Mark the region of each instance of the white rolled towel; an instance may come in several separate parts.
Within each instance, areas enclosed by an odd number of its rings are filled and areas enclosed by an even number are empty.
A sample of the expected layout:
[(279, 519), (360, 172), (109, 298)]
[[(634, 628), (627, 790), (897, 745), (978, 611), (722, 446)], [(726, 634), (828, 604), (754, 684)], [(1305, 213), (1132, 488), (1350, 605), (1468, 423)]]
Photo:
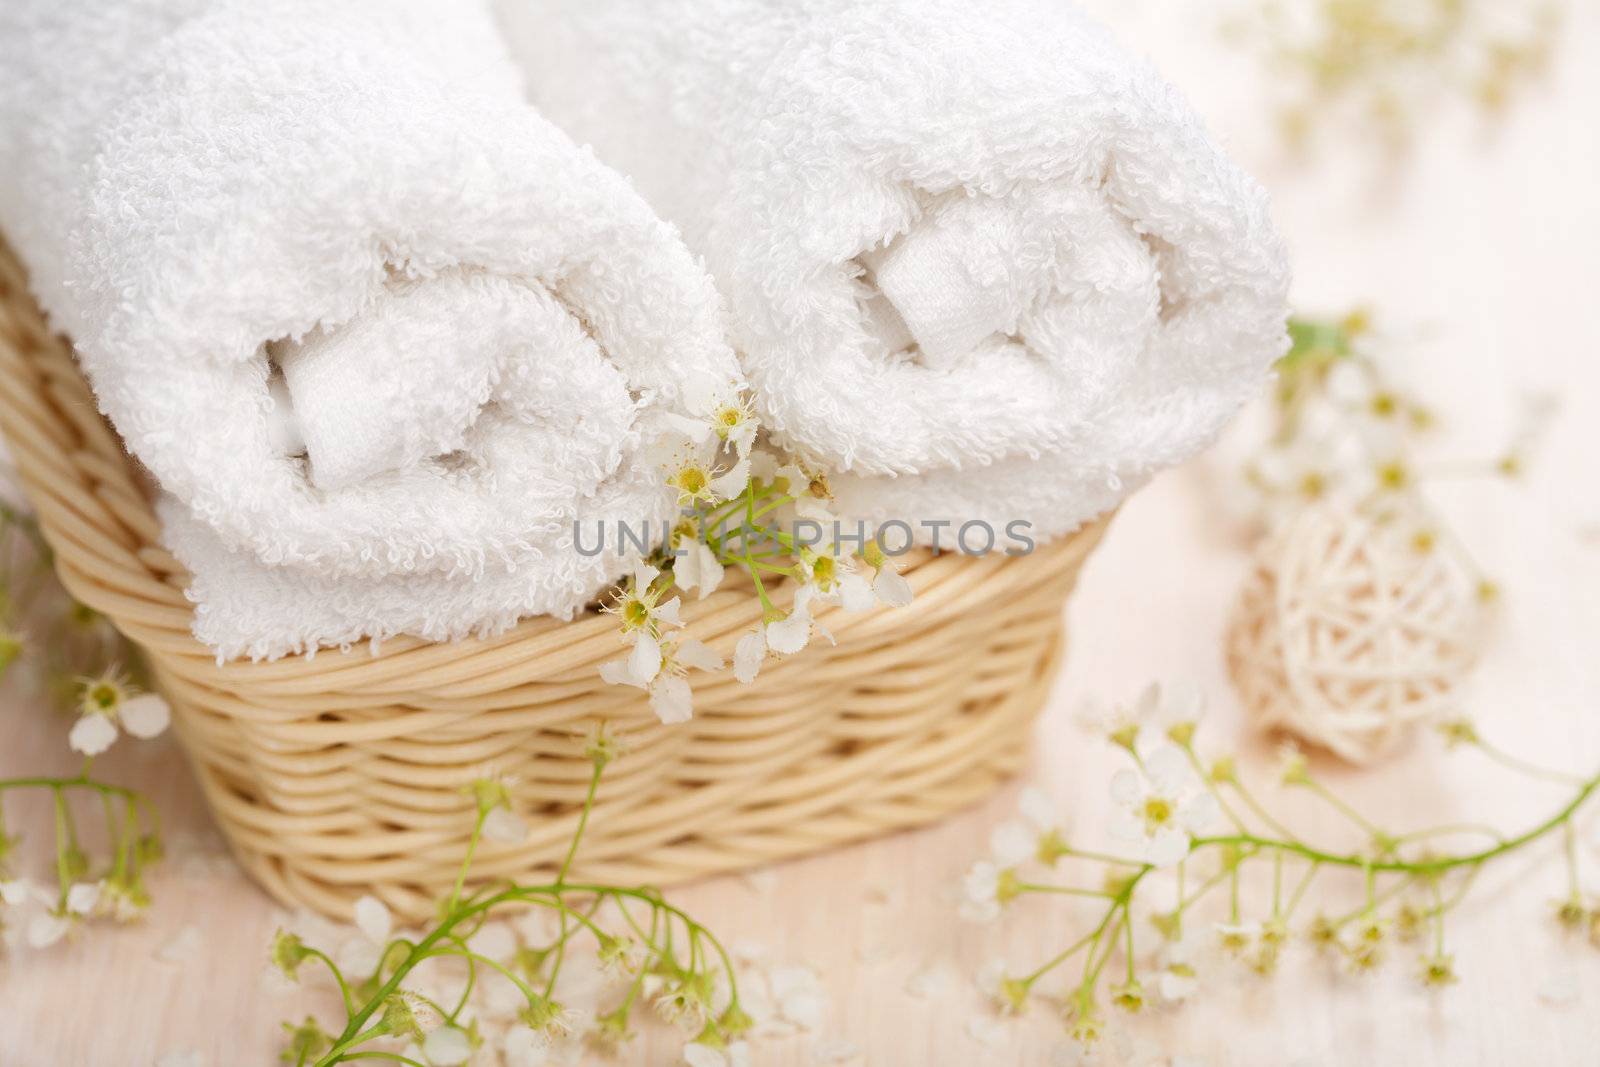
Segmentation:
[(520, 79), (481, 0), (11, 0), (0, 7), (0, 222), (55, 326), (71, 335), (103, 410), (170, 497), (162, 506), (174, 550), (195, 575), (198, 635), (223, 653), (264, 655), (404, 631), (440, 638), (501, 627), (520, 614), (569, 614), (625, 569), (625, 559), (574, 552), (574, 525), (669, 516), (672, 500), (638, 458), (654, 414), (681, 410), (688, 377), (737, 378), (711, 282), (672, 229), (616, 174), (525, 104)]
[(705, 259), (729, 306), (731, 334), (770, 431), (813, 461), (851, 475), (834, 481), (843, 512), (875, 520), (1031, 522), (1040, 537), (1067, 532), (1111, 506), (1154, 471), (1200, 450), (1254, 391), (1285, 346), (1287, 264), (1261, 189), (1228, 161), (1175, 91), (1064, 0), (495, 0), (538, 107), (624, 173)]

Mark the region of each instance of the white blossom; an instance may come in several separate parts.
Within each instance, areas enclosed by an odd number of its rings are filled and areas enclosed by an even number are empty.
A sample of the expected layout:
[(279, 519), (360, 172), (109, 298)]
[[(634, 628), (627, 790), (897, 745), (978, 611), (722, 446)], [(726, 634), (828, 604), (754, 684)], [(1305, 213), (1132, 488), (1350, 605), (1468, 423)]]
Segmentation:
[(1216, 799), (1199, 784), (1182, 750), (1167, 744), (1144, 759), (1139, 770), (1123, 767), (1112, 779), (1110, 793), (1115, 804), (1109, 832), (1118, 839), (1139, 845), (1144, 861), (1158, 867), (1174, 865), (1188, 854), (1191, 834), (1204, 832), (1213, 822), (1218, 809)]
[(991, 922), (999, 916), (1002, 906), (1001, 891), (1004, 870), (989, 860), (979, 860), (969, 870), (962, 880), (962, 897), (958, 911), (961, 917), (969, 921), (982, 923)]
[(170, 723), (170, 708), (164, 698), (154, 693), (133, 694), (117, 674), (109, 673), (100, 678), (86, 681), (80, 701), (78, 718), (69, 733), (68, 742), (71, 749), (87, 756), (96, 756), (107, 750), (119, 735), (119, 726), (137, 739), (151, 739), (161, 734)]

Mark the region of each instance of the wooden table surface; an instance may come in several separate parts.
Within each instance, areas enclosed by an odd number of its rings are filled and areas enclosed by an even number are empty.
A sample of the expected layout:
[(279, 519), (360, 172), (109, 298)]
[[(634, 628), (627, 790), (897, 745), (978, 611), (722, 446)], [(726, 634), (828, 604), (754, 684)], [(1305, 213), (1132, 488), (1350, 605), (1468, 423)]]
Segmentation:
[[(1519, 390), (1554, 389), (1564, 404), (1545, 451), (1525, 485), (1446, 485), (1435, 495), (1508, 594), (1499, 633), (1463, 702), (1487, 731), (1524, 756), (1586, 773), (1600, 765), (1600, 323), (1594, 308), (1600, 269), (1600, 14), (1593, 3), (1574, 4), (1553, 69), (1492, 136), (1459, 114), (1443, 114), (1420, 135), (1413, 157), (1374, 178), (1361, 150), (1336, 151), (1309, 168), (1280, 165), (1265, 126), (1260, 74), (1207, 32), (1204, 4), (1095, 4), (1174, 78), (1270, 188), (1297, 264), (1296, 306), (1337, 312), (1362, 302), (1404, 337), (1407, 375), (1448, 419), (1450, 439), (1473, 456), (1493, 451), (1511, 423)], [(1030, 898), (992, 928), (956, 920), (953, 887), (1016, 802), (1014, 788), (938, 827), (779, 866), (757, 878), (718, 878), (671, 894), (725, 938), (817, 972), (830, 1006), (815, 1032), (756, 1043), (752, 1061), (777, 1067), (833, 1062), (902, 1067), (1071, 1063), (1061, 1027), (1045, 1008), (997, 1026), (985, 1012), (971, 976), (996, 956), (1019, 968), (1083, 929), (1084, 910)], [(1424, 993), (1399, 965), (1365, 980), (1339, 976), (1298, 948), (1270, 982), (1220, 970), (1185, 1009), (1141, 1016), (1130, 1032), (1137, 1062), (1279, 1067), (1288, 1064), (1446, 1066), (1600, 1065), (1600, 950), (1560, 939), (1548, 914), (1564, 878), (1553, 840), (1488, 871), (1451, 929), (1462, 982), (1441, 995)], [(227, 862), (175, 745), (121, 743), (100, 767), (107, 778), (148, 789), (164, 815), (174, 856), (154, 882), (155, 904), (146, 922), (0, 962), (0, 1067), (149, 1067), (168, 1054), (189, 1051), (209, 1067), (276, 1063), (281, 1020), (316, 1002), (262, 982), (266, 946), (282, 913)], [(1080, 840), (1102, 838), (1113, 755), (1076, 726), (1074, 710), (1085, 696), (1130, 697), (1149, 680), (1194, 681), (1210, 696), (1209, 743), (1240, 748), (1247, 778), (1267, 780), (1271, 747), (1245, 730), (1222, 668), (1219, 637), (1245, 563), (1218, 486), (1231, 467), (1217, 456), (1163, 476), (1128, 505), (1088, 568), (1070, 612), (1073, 652), (1040, 724), (1032, 781), (1049, 791)], [(1367, 812), (1396, 827), (1481, 819), (1514, 831), (1555, 809), (1561, 789), (1528, 784), (1471, 753), (1449, 754), (1424, 735), (1393, 761), (1362, 772), (1319, 761), (1316, 768)], [(0, 775), (71, 768), (63, 722), (12, 694), (0, 703)], [(675, 1064), (681, 1040), (658, 1028), (630, 1045), (621, 1064)], [(1352, 845), (1338, 821), (1282, 800), (1305, 833)], [(1590, 817), (1579, 834), (1590, 887), (1600, 893), (1600, 838)], [(34, 849), (49, 836), (39, 808), (12, 804), (7, 817), (36, 826)]]

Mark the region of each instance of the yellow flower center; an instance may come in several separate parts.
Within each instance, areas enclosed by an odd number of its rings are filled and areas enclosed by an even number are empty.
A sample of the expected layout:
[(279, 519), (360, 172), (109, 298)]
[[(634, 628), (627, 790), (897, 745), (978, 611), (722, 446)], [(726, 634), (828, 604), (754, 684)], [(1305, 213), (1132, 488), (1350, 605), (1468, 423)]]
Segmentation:
[(697, 496), (705, 491), (709, 483), (709, 474), (701, 467), (686, 467), (679, 474), (678, 481), (679, 487), (687, 494)]
[(1164, 797), (1153, 796), (1145, 799), (1143, 811), (1145, 821), (1148, 827), (1153, 830), (1169, 823), (1173, 815), (1173, 808), (1171, 802)]
[(731, 429), (738, 426), (743, 420), (743, 414), (738, 408), (731, 406), (725, 406), (717, 414), (716, 419), (721, 426), (727, 429)]
[(1409, 475), (1405, 466), (1397, 461), (1384, 464), (1378, 468), (1379, 481), (1385, 489), (1397, 490), (1406, 486), (1409, 480)]
[(88, 701), (95, 707), (102, 711), (110, 711), (116, 708), (120, 702), (120, 692), (116, 687), (108, 683), (100, 682), (91, 686), (88, 693)]
[(627, 626), (634, 628), (644, 626), (649, 620), (649, 609), (643, 602), (636, 597), (629, 597), (625, 603), (623, 611), (623, 617)]

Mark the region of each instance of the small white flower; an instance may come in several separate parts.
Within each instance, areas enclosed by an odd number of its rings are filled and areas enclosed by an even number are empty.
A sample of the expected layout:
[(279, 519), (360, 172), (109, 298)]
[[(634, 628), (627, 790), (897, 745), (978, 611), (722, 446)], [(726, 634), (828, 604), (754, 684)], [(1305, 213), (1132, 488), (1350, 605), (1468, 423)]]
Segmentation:
[(61, 940), (71, 929), (71, 920), (54, 912), (43, 912), (35, 915), (30, 919), (27, 930), (27, 942), (32, 949), (42, 949), (50, 946)]
[(1199, 979), (1193, 961), (1194, 952), (1192, 943), (1188, 937), (1175, 941), (1164, 943), (1160, 956), (1161, 967), (1156, 984), (1156, 989), (1161, 999), (1167, 1003), (1180, 1003), (1194, 994), (1199, 989)]
[(1055, 805), (1044, 791), (1036, 786), (1027, 786), (1020, 791), (1018, 799), (1019, 814), (1037, 831), (1042, 833), (1059, 828), (1056, 816)]
[(991, 958), (981, 965), (975, 976), (975, 984), (980, 993), (990, 1002), (998, 1002), (1003, 995), (1003, 984), (1009, 972), (1006, 960), (998, 958)]
[(49, 898), (40, 887), (30, 880), (20, 878), (0, 882), (0, 902), (8, 906), (19, 907), (31, 900), (45, 901)]
[(1053, 820), (1053, 806), (1046, 795), (1036, 787), (1024, 788), (1019, 797), (1019, 818), (1002, 823), (990, 833), (990, 854), (1001, 867), (1014, 867), (1036, 858), (1051, 859), (1041, 855), (1051, 838), (1059, 846), (1059, 829)]
[(962, 898), (958, 910), (962, 918), (972, 922), (985, 923), (994, 921), (999, 915), (1006, 896), (1005, 886), (1008, 879), (1008, 871), (987, 860), (979, 860), (969, 870), (962, 880)]
[(454, 1026), (442, 1026), (427, 1035), (420, 1050), (424, 1059), (431, 1067), (459, 1067), (470, 1059), (473, 1051), (471, 1041), (465, 1032)]
[(1213, 822), (1217, 812), (1216, 798), (1199, 786), (1183, 752), (1171, 744), (1158, 749), (1143, 761), (1142, 772), (1127, 767), (1118, 771), (1111, 781), (1111, 795), (1117, 806), (1113, 811), (1110, 828), (1113, 837), (1142, 846), (1142, 860), (1156, 867), (1172, 866), (1188, 854), (1191, 834), (1204, 832)]
[(1218, 922), (1214, 924), (1219, 946), (1225, 951), (1234, 955), (1240, 954), (1260, 937), (1263, 925), (1257, 921), (1241, 921), (1239, 922)]
[(833, 642), (833, 635), (811, 616), (811, 604), (818, 594), (816, 588), (809, 583), (799, 587), (791, 612), (783, 618), (766, 623), (757, 630), (743, 636), (735, 646), (733, 663), (735, 676), (740, 682), (748, 684), (756, 678), (767, 653), (790, 655), (800, 652), (809, 644), (813, 631)]
[(65, 907), (68, 912), (76, 916), (82, 917), (90, 915), (100, 902), (102, 891), (102, 882), (91, 883), (79, 882), (70, 886), (66, 896)]
[(1033, 858), (1037, 852), (1038, 836), (1025, 822), (1013, 820), (1001, 824), (992, 831), (989, 839), (990, 853), (996, 863), (1006, 867), (1017, 866)]
[(692, 690), (685, 677), (690, 668), (713, 671), (723, 666), (722, 658), (702, 642), (688, 638), (658, 642), (642, 632), (637, 637), (633, 651), (627, 659), (603, 664), (600, 669), (602, 678), (608, 683), (629, 685), (648, 691), (651, 708), (662, 723), (670, 725), (687, 721), (692, 717)]
[(668, 437), (656, 440), (648, 452), (663, 472), (666, 484), (677, 491), (677, 506), (685, 508), (701, 505), (712, 505), (734, 498), (744, 492), (750, 478), (750, 460), (743, 456), (729, 466), (721, 462), (719, 442), (711, 439), (696, 441), (691, 437)]
[(793, 499), (793, 506), (798, 517), (816, 522), (827, 528), (837, 519), (829, 507), (834, 499), (825, 472), (796, 462), (792, 462), (777, 469), (776, 477), (785, 481), (784, 492)]
[(170, 722), (170, 708), (163, 698), (154, 693), (133, 694), (118, 673), (108, 673), (98, 678), (84, 680), (79, 703), (79, 717), (69, 733), (68, 744), (73, 750), (92, 757), (105, 752), (119, 735), (118, 725), (138, 739), (151, 739), (163, 732)]
[(664, 415), (665, 421), (697, 443), (705, 441), (713, 435), (733, 446), (741, 458), (749, 455), (759, 427), (750, 399), (738, 382), (720, 380), (707, 374), (695, 374), (684, 383), (683, 395), (684, 405), (692, 417), (669, 413)]
[(1087, 730), (1132, 753), (1136, 753), (1152, 707), (1146, 700), (1149, 689), (1131, 704), (1118, 703), (1108, 705), (1095, 698), (1086, 699), (1078, 711), (1079, 722)]

